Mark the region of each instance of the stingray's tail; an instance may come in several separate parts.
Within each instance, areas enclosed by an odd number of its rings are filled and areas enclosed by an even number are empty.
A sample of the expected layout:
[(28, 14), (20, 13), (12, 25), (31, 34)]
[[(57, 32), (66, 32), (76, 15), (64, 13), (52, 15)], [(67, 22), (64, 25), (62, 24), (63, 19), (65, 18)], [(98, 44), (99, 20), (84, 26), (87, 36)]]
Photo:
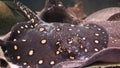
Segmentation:
[(15, 4), (26, 17), (34, 23), (41, 21), (40, 20), (40, 19), (36, 14), (35, 12), (34, 12), (25, 5), (19, 1), (17, 0), (9, 0), (11, 1)]

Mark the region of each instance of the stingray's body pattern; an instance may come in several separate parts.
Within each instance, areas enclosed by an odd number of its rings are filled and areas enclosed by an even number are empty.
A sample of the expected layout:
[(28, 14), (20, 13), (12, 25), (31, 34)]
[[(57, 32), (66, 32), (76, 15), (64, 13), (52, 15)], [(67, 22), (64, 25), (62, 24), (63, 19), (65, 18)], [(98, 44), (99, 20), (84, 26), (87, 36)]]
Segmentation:
[(1, 41), (2, 48), (5, 53), (6, 56), (10, 58), (10, 60), (12, 63), (20, 65), (20, 66), (29, 67), (36, 68), (34, 67), (45, 68), (50, 68), (54, 65), (60, 62), (64, 61), (68, 59), (70, 60), (74, 59), (78, 59), (82, 61), (86, 60), (93, 54), (107, 47), (108, 39), (108, 35), (105, 29), (102, 27), (98, 25), (94, 24), (85, 24), (77, 25), (66, 23), (47, 23), (43, 21), (38, 17), (29, 9), (25, 6), (19, 2), (16, 2), (17, 6), (19, 6), (21, 10), (25, 13), (30, 20), (31, 21), (19, 23), (12, 27), (11, 31), (9, 38), (5, 41)]
[[(12, 62), (16, 64), (18, 63), (20, 65), (30, 66), (35, 67), (33, 66), (37, 65), (41, 68), (49, 68), (53, 65), (59, 62), (64, 61), (67, 59), (79, 59), (82, 61), (88, 58), (93, 54), (96, 52), (97, 52), (102, 49), (107, 47), (108, 38), (107, 34), (104, 30), (104, 29), (96, 25), (92, 24), (88, 24), (84, 26), (75, 26), (73, 27), (69, 24), (59, 24), (51, 23), (51, 26), (47, 24), (41, 24), (37, 26), (34, 28), (29, 28), (29, 25), (16, 25), (12, 30), (12, 32), (9, 39), (6, 41), (9, 41), (5, 43), (8, 44), (4, 47), (6, 48), (5, 51), (9, 51), (5, 54), (9, 57), (10, 57)], [(28, 28), (24, 27), (24, 29), (18, 29), (23, 26), (28, 26)], [(67, 34), (66, 32), (67, 30)]]

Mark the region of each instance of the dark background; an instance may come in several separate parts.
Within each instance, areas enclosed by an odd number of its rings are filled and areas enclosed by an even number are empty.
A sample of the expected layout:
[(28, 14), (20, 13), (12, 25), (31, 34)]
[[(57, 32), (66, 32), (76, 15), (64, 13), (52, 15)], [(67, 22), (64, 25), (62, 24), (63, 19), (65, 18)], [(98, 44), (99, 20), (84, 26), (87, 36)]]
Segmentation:
[[(23, 21), (24, 17), (23, 16), (19, 14), (20, 15), (15, 14), (15, 12), (11, 9), (10, 8), (7, 10), (5, 11), (7, 12), (1, 13), (1, 11), (4, 11), (2, 9), (0, 10), (0, 35), (3, 35), (9, 32), (12, 27), (15, 23), (17, 23), (15, 19), (16, 18), (18, 19), (16, 20)], [(104, 8), (111, 7), (120, 7), (120, 0), (81, 0), (83, 2), (83, 4), (84, 10), (87, 15), (91, 14), (96, 11)], [(40, 10), (44, 7), (45, 3), (46, 0), (18, 0), (21, 2), (28, 6), (28, 7), (34, 11), (42, 11)], [(62, 0), (63, 4), (67, 7), (70, 7), (71, 5), (71, 7), (76, 3), (80, 1), (80, 0), (66, 0)], [(4, 1), (10, 1), (8, 0), (1, 0)], [(4, 7), (0, 7), (1, 8), (3, 8), (4, 10)], [(9, 13), (8, 11), (9, 10)]]
[[(81, 0), (83, 2), (84, 9), (87, 14), (90, 14), (94, 12), (95, 11), (108, 7), (113, 7), (120, 6), (120, 0)], [(35, 10), (39, 11), (40, 10), (42, 9), (44, 5), (46, 0), (19, 0), (22, 2), (32, 9)], [(62, 0), (62, 1), (66, 7), (71, 6), (75, 5), (73, 4), (75, 3), (79, 1), (81, 1), (79, 0)]]

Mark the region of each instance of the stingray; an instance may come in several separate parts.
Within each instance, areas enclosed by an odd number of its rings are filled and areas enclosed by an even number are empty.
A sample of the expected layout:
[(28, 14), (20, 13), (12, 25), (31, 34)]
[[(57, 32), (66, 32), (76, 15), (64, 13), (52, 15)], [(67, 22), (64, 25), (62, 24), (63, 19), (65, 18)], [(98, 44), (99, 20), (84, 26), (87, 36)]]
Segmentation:
[(8, 40), (1, 40), (1, 45), (6, 57), (9, 57), (10, 59), (9, 61), (15, 64), (17, 64), (24, 67), (33, 67), (33, 68), (37, 66), (41, 68), (49, 68), (58, 63), (62, 61), (66, 61), (67, 59), (71, 60), (74, 59), (78, 59), (82, 61), (90, 57), (91, 55), (100, 50), (107, 47), (108, 37), (108, 35), (105, 29), (102, 27), (98, 25), (94, 24), (85, 24), (77, 25), (66, 23), (48, 23), (43, 21), (38, 17), (29, 9), (21, 3), (20, 2), (16, 2), (17, 6), (27, 15), (27, 17), (31, 19), (30, 21), (24, 22), (19, 23), (13, 26), (10, 32), (10, 36), (6, 39)]
[[(36, 68), (34, 67), (43, 68), (50, 68), (54, 67), (58, 68), (60, 67), (61, 63), (59, 62), (66, 62), (64, 63), (70, 62), (76, 60), (78, 60), (82, 62), (78, 67), (83, 67), (95, 62), (95, 61), (99, 61), (98, 60), (94, 58), (101, 56), (103, 58), (99, 59), (102, 60), (106, 58), (108, 56), (115, 54), (114, 56), (116, 57), (120, 56), (118, 55), (120, 50), (120, 49), (114, 48), (107, 48), (109, 37), (107, 32), (105, 28), (99, 25), (93, 23), (74, 25), (76, 24), (64, 23), (48, 23), (44, 21), (28, 8), (24, 5), (21, 3), (17, 1), (18, 2), (15, 2), (19, 8), (23, 11), (30, 20), (26, 22), (22, 22), (17, 24), (13, 26), (6, 39), (1, 39), (0, 42), (2, 48), (4, 52), (6, 57), (9, 57), (8, 61), (21, 66), (25, 68), (28, 67)], [(57, 2), (57, 0), (47, 0), (50, 2)], [(112, 53), (110, 52), (114, 50), (118, 50)], [(114, 62), (114, 60), (111, 60), (111, 62)], [(108, 53), (108, 55), (104, 55), (107, 53)], [(115, 61), (118, 62), (120, 61)]]

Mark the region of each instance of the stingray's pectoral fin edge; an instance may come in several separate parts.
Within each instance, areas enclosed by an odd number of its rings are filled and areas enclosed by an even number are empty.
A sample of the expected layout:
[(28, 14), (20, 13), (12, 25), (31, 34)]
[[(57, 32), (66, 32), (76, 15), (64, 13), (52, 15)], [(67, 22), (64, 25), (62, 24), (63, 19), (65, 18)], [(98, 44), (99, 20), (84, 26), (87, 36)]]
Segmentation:
[(120, 63), (120, 57), (119, 59), (120, 55), (120, 47), (108, 47), (110, 48), (106, 48), (94, 54), (89, 58), (87, 59), (89, 60), (83, 61), (77, 60), (71, 61), (67, 61), (61, 62), (53, 66), (52, 68), (82, 68), (90, 65), (94, 63), (99, 61), (103, 62), (107, 62)]
[(110, 48), (106, 48), (102, 50), (101, 51), (94, 54), (87, 60), (83, 63), (81, 67), (85, 67), (90, 65), (94, 63), (99, 61), (102, 62), (115, 63), (120, 63), (120, 47), (108, 47)]
[(75, 68), (79, 67), (82, 68), (83, 61), (78, 60), (75, 60), (71, 61), (67, 61), (61, 62), (53, 66), (52, 68)]

